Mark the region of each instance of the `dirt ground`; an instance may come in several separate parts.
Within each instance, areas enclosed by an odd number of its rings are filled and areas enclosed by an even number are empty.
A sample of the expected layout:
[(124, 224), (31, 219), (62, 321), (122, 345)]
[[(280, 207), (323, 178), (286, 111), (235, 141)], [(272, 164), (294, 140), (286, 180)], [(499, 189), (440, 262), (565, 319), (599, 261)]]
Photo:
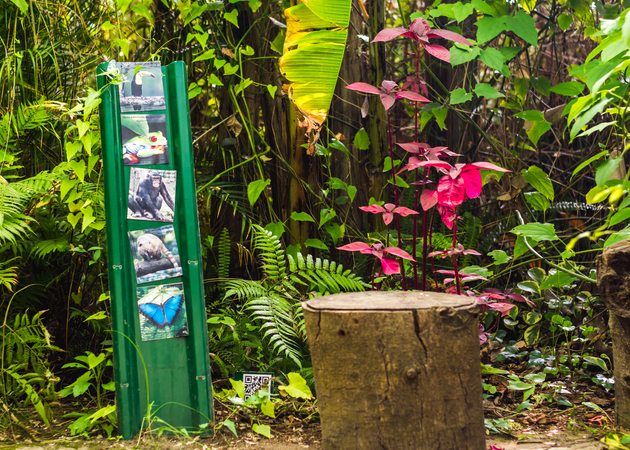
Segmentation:
[[(317, 424), (306, 427), (295, 427), (272, 431), (272, 440), (250, 433), (244, 434), (238, 439), (227, 436), (217, 436), (205, 439), (165, 438), (145, 437), (139, 440), (129, 441), (116, 441), (101, 439), (85, 440), (80, 438), (5, 446), (0, 444), (0, 450), (92, 450), (96, 449), (125, 450), (139, 449), (144, 450), (169, 450), (188, 449), (211, 450), (300, 450), (304, 449), (321, 450), (321, 429)], [(589, 430), (578, 425), (575, 430), (562, 430), (555, 426), (534, 431), (525, 428), (511, 436), (503, 436), (491, 435), (487, 437), (486, 446), (488, 450), (602, 450), (608, 448), (599, 441), (608, 430)]]

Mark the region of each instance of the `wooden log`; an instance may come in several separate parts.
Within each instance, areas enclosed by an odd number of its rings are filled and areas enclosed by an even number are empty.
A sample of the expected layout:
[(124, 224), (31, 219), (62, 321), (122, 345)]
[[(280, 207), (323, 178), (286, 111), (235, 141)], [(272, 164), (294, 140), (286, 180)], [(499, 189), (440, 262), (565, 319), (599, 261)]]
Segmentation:
[(312, 299), (303, 303), (307, 334), (314, 368), (315, 384), (322, 425), (324, 450), (418, 449), (427, 450), (485, 450), (485, 430), (483, 416), (477, 309), (476, 301), (472, 298), (439, 293), (406, 291), (339, 294)]
[(597, 281), (600, 294), (610, 312), (609, 324), (612, 333), (614, 364), (616, 425), (630, 430), (630, 243), (626, 240), (607, 247), (597, 258)]

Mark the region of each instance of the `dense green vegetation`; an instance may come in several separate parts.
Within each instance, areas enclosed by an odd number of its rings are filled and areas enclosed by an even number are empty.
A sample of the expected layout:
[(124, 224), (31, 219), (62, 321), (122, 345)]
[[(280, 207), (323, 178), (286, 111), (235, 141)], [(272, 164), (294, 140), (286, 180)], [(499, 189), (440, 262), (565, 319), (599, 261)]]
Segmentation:
[[(114, 431), (104, 204), (95, 66), (105, 61), (184, 61), (188, 66), (200, 227), (205, 256), (204, 267), (210, 346), (214, 378), (226, 380), (242, 369), (273, 371), (309, 398), (300, 376), (312, 386), (312, 372), (299, 302), (310, 296), (349, 291), (421, 288), (475, 296), (483, 309), (480, 334), (486, 398), (514, 406), (516, 412), (549, 405), (561, 408), (602, 409), (590, 400), (568, 400), (557, 380), (596, 387), (604, 398), (613, 386), (606, 312), (595, 285), (594, 259), (607, 245), (630, 238), (630, 200), (625, 159), (630, 27), (626, 23), (626, 2), (609, 4), (580, 0), (412, 2), (354, 4), (350, 16), (345, 47), (338, 43), (344, 26), (326, 36), (326, 50), (278, 59), (297, 47), (294, 26), (285, 27), (288, 1), (172, 1), (122, 0), (94, 2), (3, 0), (0, 27), (0, 308), (2, 343), (0, 358), (0, 432), (25, 428), (16, 411), (32, 407), (48, 426), (53, 414), (50, 405), (62, 398), (80, 398), (83, 408), (69, 430), (74, 434)], [(319, 61), (337, 61), (344, 55), (338, 78), (318, 80), (317, 88), (333, 96), (329, 111), (305, 98), (312, 91), (299, 86)], [(261, 397), (250, 402), (263, 414), (273, 416), (273, 405)], [(505, 418), (488, 418), (487, 427), (494, 431), (514, 426)], [(243, 388), (235, 382), (216, 397), (227, 402)], [(217, 425), (233, 429), (229, 417)]]

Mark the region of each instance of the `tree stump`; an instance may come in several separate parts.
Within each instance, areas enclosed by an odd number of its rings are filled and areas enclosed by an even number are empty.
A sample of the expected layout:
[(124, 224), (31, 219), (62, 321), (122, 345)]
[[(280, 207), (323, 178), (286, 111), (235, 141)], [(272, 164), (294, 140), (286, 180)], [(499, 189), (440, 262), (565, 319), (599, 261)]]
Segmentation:
[(339, 294), (312, 299), (303, 303), (307, 334), (312, 357), (317, 395), (322, 424), (323, 448), (345, 450), (360, 449), (485, 450), (485, 430), (483, 416), (477, 310), (475, 300), (467, 297), (428, 292), (393, 291)]
[(597, 280), (600, 293), (610, 313), (609, 323), (612, 333), (614, 362), (615, 392), (615, 408), (617, 425), (630, 430), (630, 242), (623, 241), (606, 248), (597, 258)]

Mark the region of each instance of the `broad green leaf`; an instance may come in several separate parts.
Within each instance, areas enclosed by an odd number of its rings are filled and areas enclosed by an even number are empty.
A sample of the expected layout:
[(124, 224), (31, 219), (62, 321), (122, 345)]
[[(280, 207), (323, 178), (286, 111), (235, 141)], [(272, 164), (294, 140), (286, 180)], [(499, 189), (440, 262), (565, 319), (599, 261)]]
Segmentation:
[(471, 100), (472, 98), (472, 93), (467, 93), (462, 87), (451, 92), (450, 100), (450, 104), (453, 105), (463, 103)]
[(277, 90), (277, 86), (271, 85), (267, 85), (267, 89), (272, 98), (274, 98)]
[(98, 356), (91, 353), (88, 356), (87, 360), (89, 367), (89, 369), (93, 369), (97, 366), (105, 359), (106, 355), (105, 353), (100, 353)]
[(607, 160), (599, 164), (596, 170), (596, 174), (595, 179), (598, 186), (604, 185), (610, 178), (617, 168), (623, 158), (621, 155), (620, 157)]
[(503, 58), (505, 62), (509, 61), (518, 55), (519, 53), (522, 49), (522, 47), (500, 47), (499, 50), (503, 56)]
[(525, 224), (514, 227), (510, 232), (520, 234), (528, 238), (532, 238), (537, 241), (550, 240), (548, 241), (559, 240), (555, 233), (554, 225), (547, 223), (544, 224), (536, 222)]
[(459, 1), (453, 5), (452, 11), (455, 19), (458, 23), (464, 20), (473, 13), (474, 9), (472, 3), (465, 3), (463, 4)]
[(149, 24), (153, 22), (153, 16), (151, 12), (143, 3), (139, 2), (130, 7), (131, 11), (135, 13), (137, 15), (144, 17), (148, 20)]
[(544, 76), (540, 76), (538, 77), (532, 77), (530, 80), (533, 87), (543, 95), (547, 97), (550, 95), (551, 84), (548, 78)]
[(523, 11), (518, 11), (514, 17), (506, 16), (501, 19), (505, 19), (506, 26), (506, 30), (514, 32), (519, 37), (535, 47), (537, 46), (538, 33), (535, 26), (535, 19), (530, 15)]
[(475, 23), (477, 27), (477, 41), (479, 45), (483, 44), (493, 39), (506, 29), (505, 21), (501, 18), (497, 18), (485, 16)]
[(529, 311), (525, 313), (524, 318), (525, 323), (529, 325), (533, 325), (540, 321), (542, 319), (542, 315), (538, 312), (534, 311)]
[(613, 98), (603, 98), (598, 102), (587, 110), (577, 118), (571, 129), (570, 133), (571, 141), (572, 141), (579, 131), (597, 114), (601, 114), (604, 108), (607, 104), (613, 100)]
[(450, 61), (452, 66), (456, 66), (473, 60), (479, 56), (481, 51), (480, 47), (471, 47), (464, 45), (459, 44), (455, 44), (449, 49), (450, 55)]
[(483, 83), (479, 83), (475, 85), (474, 91), (477, 96), (481, 97), (492, 98), (496, 98), (505, 97), (505, 95), (499, 92), (494, 88), (488, 84)]
[(559, 16), (558, 17), (558, 24), (563, 31), (569, 28), (569, 26), (573, 23), (574, 19), (572, 15), (564, 13)]
[(500, 71), (504, 65), (504, 58), (502, 53), (496, 49), (489, 46), (487, 49), (481, 51), (479, 58), (479, 60), (485, 64), (489, 67)]
[(238, 437), (236, 427), (233, 421), (227, 419), (222, 422), (221, 426), (225, 426), (227, 428), (237, 437)]
[(532, 373), (524, 376), (524, 379), (539, 384), (543, 383), (546, 379), (546, 374), (544, 373)]
[(337, 216), (336, 212), (332, 209), (325, 208), (320, 211), (320, 220), (319, 227), (322, 227), (324, 224), (332, 219)]
[(481, 0), (472, 0), (471, 4), (476, 10), (485, 14), (488, 15), (494, 16), (495, 14), (490, 6), (485, 1)]
[(293, 211), (291, 215), (291, 219), (297, 221), (309, 221), (315, 223), (315, 221), (312, 216), (305, 212), (297, 212)]
[(538, 192), (529, 192), (524, 194), (525, 198), (528, 203), (534, 210), (541, 211), (546, 211), (550, 206), (550, 201)]
[(215, 56), (215, 51), (214, 49), (210, 49), (198, 55), (192, 62), (205, 61), (203, 60), (213, 59)]
[(28, 3), (25, 1), (27, 0), (11, 0), (11, 2), (15, 4), (23, 15), (27, 14), (28, 10)]
[(275, 418), (275, 410), (273, 402), (271, 400), (267, 400), (261, 404), (261, 412), (267, 416), (273, 418)]
[(308, 238), (304, 244), (307, 247), (316, 248), (324, 250), (328, 250), (328, 248), (321, 240), (317, 239), (310, 238), (309, 240)]
[(227, 63), (223, 66), (224, 74), (227, 76), (232, 75), (238, 71), (239, 70), (239, 66), (237, 65), (233, 65), (229, 63)]
[(579, 95), (583, 92), (585, 85), (577, 81), (573, 81), (571, 82), (564, 82), (550, 88), (550, 91), (561, 95), (570, 96), (574, 96)]
[(540, 288), (542, 290), (553, 288), (558, 288), (568, 286), (577, 279), (577, 278), (570, 275), (564, 272), (560, 271), (556, 271), (556, 273), (550, 275), (541, 283)]
[(630, 217), (630, 208), (626, 208), (617, 212), (611, 217), (610, 221), (609, 226), (613, 226), (621, 222), (628, 220)]
[(72, 160), (75, 155), (81, 149), (82, 145), (80, 142), (67, 142), (66, 145), (66, 151), (67, 161), (68, 161)]
[(278, 389), (283, 390), (292, 397), (296, 398), (300, 398), (307, 399), (313, 398), (312, 393), (306, 382), (302, 376), (296, 373), (292, 372), (288, 374), (289, 382), (289, 386), (279, 386)]
[(355, 136), (353, 143), (355, 147), (361, 150), (366, 150), (369, 148), (370, 144), (370, 140), (368, 134), (364, 128), (361, 128), (357, 133)]
[(241, 398), (242, 399), (244, 399), (245, 395), (245, 393), (244, 384), (242, 380), (237, 380), (229, 379), (230, 382), (237, 396)]
[(238, 21), (238, 10), (236, 9), (231, 10), (233, 11), (228, 12), (224, 12), (224, 17), (225, 19), (236, 27), (239, 28)]
[(282, 222), (270, 222), (263, 228), (268, 231), (269, 231), (273, 234), (280, 239), (284, 232), (284, 226)]
[(492, 250), (494, 251), (488, 253), (488, 255), (492, 257), (494, 260), (495, 264), (504, 264), (508, 262), (511, 258), (511, 257), (507, 255), (505, 251), (501, 250)]
[(84, 161), (80, 160), (74, 160), (69, 163), (69, 164), (75, 174), (81, 182), (84, 182), (85, 172), (86, 166)]
[[(432, 110), (432, 112), (440, 129), (440, 130), (444, 130), (445, 124), (445, 120), (447, 116), (448, 110), (447, 108), (436, 108)], [(398, 182), (398, 177), (397, 180)]]
[(269, 425), (263, 425), (255, 423), (254, 423), (251, 430), (270, 439), (271, 438), (270, 427)]
[(600, 358), (591, 356), (584, 356), (583, 358), (588, 364), (595, 365), (601, 368), (602, 370), (607, 371), (608, 369), (606, 364), (604, 360)]
[(284, 51), (279, 63), (282, 75), (290, 81), (290, 98), (303, 114), (320, 125), (324, 123), (331, 103), (345, 49), (351, 6), (351, 0), (309, 0), (308, 3), (302, 3), (284, 10), (287, 21), (287, 33), (284, 45)]
[(552, 183), (547, 174), (543, 170), (536, 166), (530, 166), (527, 171), (523, 170), (522, 173), (526, 181), (531, 184), (534, 188), (552, 202), (554, 199), (554, 191)]
[[(515, 243), (514, 250), (514, 258), (515, 260), (522, 255), (528, 252), (529, 249), (525, 242), (523, 235), (518, 235)], [(534, 238), (528, 238), (528, 242), (533, 248), (537, 242)]]
[(504, 374), (506, 374), (510, 373), (506, 370), (492, 367), (489, 363), (488, 365), (481, 363), (481, 371), (482, 375)]
[(529, 138), (535, 146), (540, 139), (551, 127), (551, 123), (546, 121), (540, 122), (535, 122), (530, 129), (526, 132)]
[(257, 180), (250, 183), (247, 188), (247, 193), (249, 202), (253, 206), (258, 199), (261, 194), (265, 189), (271, 182), (270, 178), (265, 180)]
[(534, 110), (526, 110), (528, 111), (523, 111), (519, 113), (514, 114), (515, 117), (522, 118), (522, 119), (534, 122), (537, 121), (541, 121), (545, 120), (542, 112)]

